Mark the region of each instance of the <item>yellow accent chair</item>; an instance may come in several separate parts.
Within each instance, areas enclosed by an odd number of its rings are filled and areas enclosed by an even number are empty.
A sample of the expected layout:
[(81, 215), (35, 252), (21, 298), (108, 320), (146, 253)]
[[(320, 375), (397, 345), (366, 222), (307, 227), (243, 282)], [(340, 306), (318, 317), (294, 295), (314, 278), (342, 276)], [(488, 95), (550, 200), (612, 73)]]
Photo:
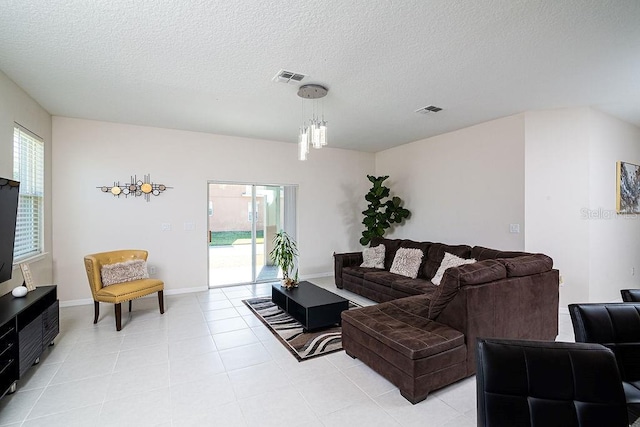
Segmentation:
[(111, 303), (115, 304), (116, 331), (121, 331), (121, 303), (129, 300), (129, 312), (131, 312), (132, 300), (157, 292), (159, 304), (160, 314), (164, 314), (164, 305), (163, 294), (164, 284), (161, 280), (150, 278), (142, 278), (104, 286), (101, 271), (104, 266), (136, 260), (147, 260), (148, 254), (147, 250), (118, 250), (84, 256), (84, 262), (94, 302), (95, 315), (93, 324), (97, 323), (99, 315), (99, 302)]

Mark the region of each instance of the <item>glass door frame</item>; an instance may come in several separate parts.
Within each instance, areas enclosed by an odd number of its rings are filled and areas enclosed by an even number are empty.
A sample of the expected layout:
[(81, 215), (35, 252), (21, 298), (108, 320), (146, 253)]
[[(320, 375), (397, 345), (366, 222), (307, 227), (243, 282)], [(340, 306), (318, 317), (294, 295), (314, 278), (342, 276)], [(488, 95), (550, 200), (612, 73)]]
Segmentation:
[[(207, 180), (207, 187), (207, 275), (208, 289), (213, 289), (225, 286), (233, 286), (250, 285), (274, 281), (274, 279), (270, 278), (258, 280), (257, 261), (257, 219), (256, 215), (257, 209), (257, 187), (280, 187), (283, 193), (293, 190), (294, 197), (292, 201), (287, 201), (292, 197), (284, 197), (284, 206), (292, 202), (294, 206), (285, 207), (282, 214), (285, 215), (293, 209), (293, 218), (291, 218), (293, 225), (293, 230), (288, 232), (295, 240), (297, 235), (297, 202), (298, 184), (269, 184), (254, 182), (222, 181), (214, 180)], [(211, 185), (226, 185), (251, 186), (251, 207), (252, 211), (251, 230), (251, 273), (252, 281), (213, 285), (211, 282), (211, 253), (210, 246), (211, 232), (209, 222), (209, 202), (211, 199)], [(266, 243), (267, 235), (265, 226), (265, 231), (263, 237), (266, 251)], [(281, 229), (286, 228), (287, 219), (285, 219), (281, 225)], [(266, 215), (266, 204), (263, 208)], [(267, 252), (263, 256), (268, 257)]]

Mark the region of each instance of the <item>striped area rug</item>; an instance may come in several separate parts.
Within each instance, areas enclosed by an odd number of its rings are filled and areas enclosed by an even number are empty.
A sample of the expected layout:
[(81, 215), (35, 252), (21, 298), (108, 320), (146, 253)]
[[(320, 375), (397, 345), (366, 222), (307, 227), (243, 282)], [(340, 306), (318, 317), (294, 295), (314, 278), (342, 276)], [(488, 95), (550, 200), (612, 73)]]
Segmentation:
[[(341, 327), (337, 326), (310, 332), (304, 332), (302, 325), (272, 302), (270, 297), (262, 297), (248, 299), (243, 301), (247, 306), (289, 350), (298, 360), (302, 361), (342, 350)], [(361, 307), (355, 303), (349, 301), (349, 309)]]

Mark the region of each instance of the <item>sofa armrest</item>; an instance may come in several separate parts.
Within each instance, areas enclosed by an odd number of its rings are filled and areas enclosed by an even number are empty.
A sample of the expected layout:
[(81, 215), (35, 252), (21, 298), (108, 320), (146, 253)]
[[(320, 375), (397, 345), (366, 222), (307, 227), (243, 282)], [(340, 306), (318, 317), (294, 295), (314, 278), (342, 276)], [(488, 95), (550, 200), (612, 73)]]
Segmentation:
[(498, 259), (502, 263), (503, 263), (506, 269), (508, 277), (520, 277), (543, 273), (549, 271), (553, 268), (553, 260), (549, 257), (543, 254), (535, 254), (531, 255), (504, 259)]
[(343, 288), (342, 279), (342, 272), (343, 268), (351, 266), (358, 265), (362, 264), (363, 260), (362, 252), (353, 252), (347, 253), (333, 254), (334, 258), (334, 271), (335, 281), (337, 288), (341, 289)]
[(435, 320), (440, 323), (447, 325), (464, 333), (468, 352), (467, 365), (469, 375), (475, 371), (475, 340), (479, 337), (491, 337), (553, 341), (558, 333), (559, 285), (559, 270), (551, 270), (546, 272), (522, 277), (513, 277), (471, 286), (463, 286)]

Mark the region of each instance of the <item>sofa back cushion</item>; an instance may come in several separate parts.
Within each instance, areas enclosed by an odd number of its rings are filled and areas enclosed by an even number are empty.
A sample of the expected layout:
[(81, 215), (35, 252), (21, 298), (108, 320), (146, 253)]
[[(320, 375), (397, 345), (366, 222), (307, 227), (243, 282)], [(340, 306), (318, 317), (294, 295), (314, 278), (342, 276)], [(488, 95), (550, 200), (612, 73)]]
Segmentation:
[(465, 286), (482, 284), (504, 279), (508, 276), (505, 266), (500, 262), (496, 260), (484, 260), (447, 269), (444, 274), (442, 280), (431, 295), (429, 310), (429, 318), (434, 320), (456, 295), (461, 287)]
[(471, 251), (471, 247), (467, 245), (448, 245), (441, 243), (432, 243), (429, 247), (426, 261), (424, 265), (423, 272), (424, 278), (429, 279), (433, 278), (437, 271), (444, 257), (444, 253), (447, 252), (465, 259), (470, 258)]
[(543, 254), (535, 254), (524, 256), (497, 260), (505, 266), (507, 273), (507, 277), (519, 277), (537, 274), (551, 270), (553, 266), (553, 260), (549, 257)]
[(374, 247), (380, 244), (385, 244), (385, 254), (384, 269), (389, 271), (393, 262), (396, 253), (403, 241), (402, 239), (388, 239), (381, 237), (373, 237), (370, 243), (370, 247)]
[(517, 251), (502, 251), (488, 248), (480, 246), (476, 246), (472, 248), (470, 257), (475, 259), (479, 261), (487, 259), (506, 258), (510, 258), (522, 256), (531, 255), (530, 253)]

